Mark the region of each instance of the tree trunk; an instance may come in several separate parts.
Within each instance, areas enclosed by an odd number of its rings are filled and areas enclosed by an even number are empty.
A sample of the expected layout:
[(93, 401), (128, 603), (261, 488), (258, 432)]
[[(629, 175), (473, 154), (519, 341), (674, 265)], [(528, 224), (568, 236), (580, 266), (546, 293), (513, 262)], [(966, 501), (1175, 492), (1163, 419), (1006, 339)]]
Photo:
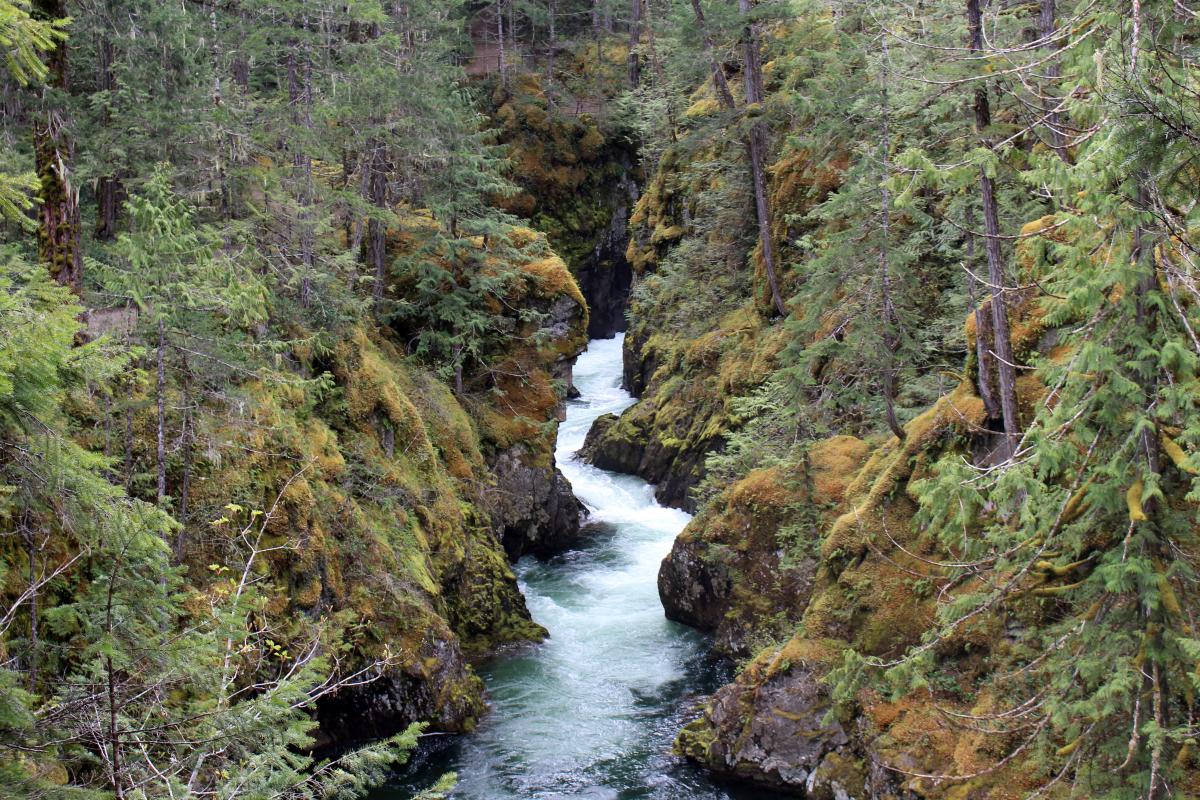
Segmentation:
[(886, 420), (890, 430), (901, 440), (906, 439), (906, 432), (899, 422), (895, 412), (896, 380), (896, 358), (901, 340), (899, 321), (892, 297), (890, 269), (890, 195), (887, 181), (890, 177), (890, 107), (887, 69), (888, 47), (885, 33), (882, 43), (883, 67), (881, 71), (880, 93), (881, 97), (881, 203), (880, 220), (882, 240), (880, 254), (880, 276), (884, 355), (881, 383), (885, 402)]
[(181, 439), (181, 445), (183, 452), (183, 468), (177, 514), (177, 518), (180, 526), (176, 539), (174, 551), (174, 559), (176, 564), (182, 563), (186, 554), (186, 536), (189, 507), (194, 441), (191, 383), (192, 378), (186, 354), (181, 364), (182, 387), (183, 425)]
[[(81, 225), (77, 191), (71, 184), (73, 147), (60, 110), (46, 101), (35, 113), (33, 128), (35, 163), (39, 184), (38, 230), (37, 234), (39, 258), (48, 268), (55, 280), (79, 294), (82, 281)], [(64, 92), (68, 89), (67, 49), (64, 43), (58, 43), (46, 56), (49, 86)], [(35, 0), (34, 13), (41, 19), (61, 19), (67, 16), (65, 0)]]
[[(1050, 85), (1043, 93), (1047, 95), (1046, 124), (1048, 128), (1050, 146), (1064, 163), (1070, 163), (1062, 128), (1061, 114), (1056, 109), (1058, 102), (1057, 92), (1059, 88), (1060, 67), (1059, 58), (1052, 58), (1045, 69)], [(1057, 44), (1050, 40), (1056, 30), (1056, 0), (1040, 0), (1039, 32), (1041, 37), (1045, 42), (1044, 47), (1052, 53), (1059, 49)]]
[(22, 516), (21, 528), (27, 551), (28, 565), (30, 632), (28, 663), (28, 691), (35, 694), (37, 689), (39, 664), (38, 660), (39, 638), (38, 622), (40, 589), (37, 576), (37, 550), (34, 537), (34, 530), (28, 525), (27, 510)]
[[(967, 245), (967, 260), (968, 268), (967, 283), (968, 301), (974, 312), (976, 331), (977, 382), (979, 394), (989, 419), (999, 419), (1002, 413), (993, 391), (992, 382), (993, 369), (991, 364), (992, 360), (989, 349), (984, 338), (984, 331), (988, 329), (987, 318), (981, 304), (978, 302), (976, 289), (977, 283), (974, 273), (976, 266), (976, 257), (975, 238), (973, 234), (968, 234)], [(974, 229), (974, 222), (970, 221), (967, 226)]]
[(98, 179), (97, 186), (97, 221), (94, 238), (100, 241), (111, 241), (116, 234), (117, 209), (120, 203), (119, 199), (121, 191), (120, 182), (118, 178), (111, 176), (105, 176)]
[[(1148, 296), (1158, 287), (1158, 274), (1154, 252), (1155, 248), (1151, 233), (1140, 223), (1134, 230), (1133, 260), (1145, 271), (1137, 284), (1137, 298), (1136, 315), (1138, 326), (1151, 334), (1156, 323), (1154, 307), (1148, 300)], [(1162, 469), (1158, 438), (1153, 429), (1147, 426), (1142, 432), (1142, 446), (1147, 462), (1147, 469), (1156, 474), (1161, 474)], [(1144, 211), (1152, 207), (1149, 185), (1150, 176), (1142, 170), (1137, 177), (1137, 203), (1139, 210)], [(1147, 396), (1152, 397), (1157, 393), (1156, 373), (1152, 367), (1144, 382)], [(1149, 514), (1153, 514), (1153, 498), (1144, 510)]]
[(157, 423), (156, 450), (157, 485), (156, 500), (158, 507), (163, 508), (166, 495), (165, 434), (165, 327), (161, 318), (158, 325), (156, 392)]
[(556, 58), (558, 45), (557, 30), (557, 0), (548, 0), (548, 22), (549, 30), (546, 85), (545, 89), (548, 107), (554, 109), (553, 87), (555, 79)]
[[(787, 310), (780, 292), (777, 279), (767, 182), (765, 171), (769, 139), (767, 127), (763, 121), (753, 123), (748, 138), (748, 147), (759, 232), (760, 246), (764, 266), (774, 307), (780, 316), (787, 317)], [(757, 25), (747, 19), (743, 30), (744, 78), (747, 107), (761, 107), (764, 97), (761, 56), (761, 43)], [(739, 11), (747, 18), (753, 7), (752, 0), (739, 0)]]
[[(232, 216), (233, 202), (233, 194), (228, 175), (228, 165), (232, 163), (235, 157), (235, 146), (231, 132), (219, 130), (217, 134), (218, 147), (217, 152), (227, 151), (225, 158), (219, 156), (215, 159), (213, 179), (218, 200), (218, 214), (223, 219), (228, 219)], [(224, 104), (224, 90), (222, 80), (223, 68), (221, 46), (221, 33), (218, 21), (216, 0), (209, 0), (209, 24), (211, 41), (210, 52), (211, 69), (213, 74), (212, 93), (213, 108), (221, 108)]]
[(509, 48), (509, 52), (515, 56), (517, 47), (516, 30), (515, 3), (511, 0), (507, 0), (508, 23), (507, 30)]
[[(111, 653), (105, 656), (106, 678), (106, 690), (108, 711), (107, 734), (109, 754), (110, 783), (116, 800), (124, 800), (124, 780), (121, 762), (122, 757), (120, 731), (118, 724), (118, 705), (116, 689), (116, 674)], [(122, 567), (120, 554), (111, 568), (106, 595), (105, 632), (110, 638), (113, 634), (115, 624), (114, 613), (114, 594), (117, 574)]]
[[(120, 190), (119, 178), (112, 174), (100, 177), (97, 182), (97, 222), (93, 237), (100, 241), (110, 241), (116, 236), (116, 222)], [(114, 52), (111, 40), (106, 31), (101, 37), (98, 49), (100, 86), (101, 90), (112, 93), (116, 87), (113, 69)], [(106, 126), (111, 123), (109, 111), (106, 106), (103, 116), (103, 122)]]
[(457, 342), (453, 347), (454, 369), (454, 390), (456, 395), (461, 397), (465, 394), (464, 381), (464, 369), (462, 352), (463, 346)]
[(498, 53), (498, 67), (501, 77), (501, 82), (503, 86), (507, 86), (507, 70), (504, 17), (504, 8), (502, 0), (496, 0), (494, 5), (497, 25)]
[(702, 7), (699, 0), (691, 0), (691, 4), (701, 36), (706, 57), (708, 61), (719, 105), (723, 110), (732, 111), (735, 107), (735, 102), (722, 66), (716, 55), (715, 48)]
[[(376, 214), (369, 219), (366, 243), (367, 264), (374, 277), (373, 298), (378, 309), (385, 295), (387, 273), (386, 252), (386, 225)], [(369, 152), (365, 161), (369, 172), (368, 189), (368, 199), (377, 211), (385, 210), (387, 202), (387, 178), (388, 168), (384, 143), (372, 138), (368, 143)]]
[[(992, 293), (991, 309), (992, 313), (993, 353), (997, 362), (999, 399), (1005, 435), (1004, 455), (1010, 460), (1015, 453), (1021, 432), (1016, 397), (1016, 366), (1011, 344), (1006, 296), (1007, 292), (1003, 265), (995, 187), (992, 179), (982, 167), (979, 175), (986, 236), (985, 248), (988, 265), (988, 279)], [(976, 130), (988, 148), (992, 144), (987, 138), (987, 130), (991, 124), (990, 106), (986, 86), (981, 83), (976, 90), (974, 106)], [(981, 0), (967, 0), (967, 10), (971, 52), (979, 53), (983, 48)]]
[(629, 81), (631, 86), (635, 88), (641, 83), (641, 63), (639, 49), (642, 31), (642, 0), (632, 0), (631, 5), (630, 34), (628, 63), (629, 67)]
[(133, 473), (134, 421), (134, 411), (132, 405), (132, 400), (135, 384), (131, 377), (128, 381), (128, 387), (130, 394), (130, 399), (125, 408), (124, 455), (124, 486), (127, 491), (131, 488)]
[[(311, 291), (311, 280), (315, 265), (315, 235), (312, 226), (312, 204), (314, 195), (312, 165), (306, 149), (307, 141), (313, 126), (311, 111), (312, 102), (311, 63), (306, 47), (293, 41), (287, 56), (287, 68), (290, 104), (293, 125), (302, 132), (303, 143), (297, 143), (293, 133), (293, 175), (297, 185), (298, 223), (299, 228), (300, 302), (303, 307), (309, 306)], [(301, 53), (298, 61), (296, 54), (298, 49)]]

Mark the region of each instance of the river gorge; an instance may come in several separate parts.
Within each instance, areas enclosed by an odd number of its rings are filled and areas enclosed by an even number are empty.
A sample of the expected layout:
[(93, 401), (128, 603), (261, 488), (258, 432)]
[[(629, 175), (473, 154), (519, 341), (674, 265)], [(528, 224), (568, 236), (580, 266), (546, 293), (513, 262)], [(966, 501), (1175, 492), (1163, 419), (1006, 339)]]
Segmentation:
[(727, 669), (709, 654), (705, 637), (665, 618), (655, 585), (659, 565), (690, 515), (658, 504), (651, 486), (639, 478), (598, 469), (575, 457), (596, 417), (621, 412), (635, 401), (620, 385), (622, 336), (592, 341), (575, 366), (574, 378), (581, 397), (568, 403), (566, 419), (558, 431), (556, 460), (589, 513), (591, 533), (584, 546), (544, 562), (526, 558), (515, 566), (533, 618), (551, 632), (548, 641), (502, 656), (479, 669), (488, 689), (491, 711), (474, 734), (446, 741), (430, 736), (411, 769), (395, 784), (377, 792), (373, 800), (404, 800), (448, 770), (458, 773), (458, 785), (452, 797), (461, 800), (581, 798), (684, 800), (749, 800), (762, 795), (716, 786), (699, 770), (671, 754), (672, 739), (702, 699), (728, 678)]

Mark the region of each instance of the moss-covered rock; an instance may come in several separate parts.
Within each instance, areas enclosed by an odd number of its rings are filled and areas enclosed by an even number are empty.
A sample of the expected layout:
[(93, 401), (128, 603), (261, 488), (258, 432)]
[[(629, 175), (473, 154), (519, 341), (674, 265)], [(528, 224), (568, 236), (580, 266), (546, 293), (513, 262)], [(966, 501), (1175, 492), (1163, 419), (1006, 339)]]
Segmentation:
[[(575, 276), (590, 309), (588, 333), (591, 338), (607, 338), (626, 328), (626, 313), (633, 272), (626, 256), (630, 210), (638, 198), (641, 173), (633, 136), (590, 113), (580, 113), (583, 106), (609, 99), (624, 89), (623, 82), (613, 82), (604, 75), (584, 75), (596, 69), (596, 50), (589, 47), (586, 56), (560, 61), (560, 83), (577, 84), (592, 96), (577, 100), (546, 94), (543, 76), (524, 72), (492, 90), (490, 115), (501, 143), (508, 145), (514, 166), (513, 178), (523, 191), (501, 201), (508, 211), (530, 220), (532, 226), (545, 233)], [(616, 58), (621, 54), (602, 50), (600, 56)]]
[(736, 681), (722, 688), (708, 703), (702, 717), (686, 726), (676, 739), (676, 751), (721, 775), (801, 797), (837, 797), (838, 790), (851, 797), (866, 797), (867, 777), (861, 760), (851, 751), (851, 737), (839, 722), (824, 720), (829, 708), (827, 691), (821, 680), (821, 674), (838, 652), (836, 645), (808, 643), (778, 651), (767, 651), (750, 663)]
[(842, 503), (846, 486), (868, 455), (868, 444), (852, 437), (841, 436), (813, 445), (804, 461), (791, 471), (778, 467), (754, 471), (730, 487), (704, 509), (678, 537), (659, 572), (659, 592), (668, 617), (715, 634), (715, 648), (725, 655), (743, 657), (750, 655), (758, 642), (789, 635), (807, 608), (814, 585), (822, 524)]

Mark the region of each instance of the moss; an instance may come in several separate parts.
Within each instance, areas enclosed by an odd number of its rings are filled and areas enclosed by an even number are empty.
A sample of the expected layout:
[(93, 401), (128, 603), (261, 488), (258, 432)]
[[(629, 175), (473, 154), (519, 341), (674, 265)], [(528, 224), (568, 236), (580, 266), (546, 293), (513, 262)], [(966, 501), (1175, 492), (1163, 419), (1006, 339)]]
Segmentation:
[(965, 433), (980, 427), (987, 417), (982, 402), (969, 384), (963, 383), (948, 395), (942, 397), (932, 407), (905, 426), (907, 436), (902, 445), (893, 440), (879, 449), (870, 459), (845, 492), (857, 504), (837, 520), (822, 544), (822, 554), (825, 559), (854, 559), (864, 551), (869, 540), (886, 533), (896, 536), (905, 536), (910, 527), (904, 512), (897, 512), (890, 502), (897, 487), (911, 476), (914, 461), (919, 454), (936, 443), (939, 438), (951, 432)]
[(580, 308), (586, 308), (586, 302), (575, 280), (562, 260), (556, 255), (518, 265), (519, 269), (534, 278), (537, 292), (544, 297), (568, 296), (578, 304)]
[(851, 436), (836, 436), (816, 443), (810, 449), (808, 455), (811, 470), (814, 498), (817, 502), (840, 503), (844, 500), (849, 484), (858, 473), (871, 451), (870, 446), (862, 440)]
[(712, 753), (713, 747), (717, 740), (717, 733), (706, 717), (702, 717), (689, 723), (680, 731), (675, 740), (673, 749), (676, 754), (689, 758), (700, 763), (712, 763), (713, 757)]
[[(614, 211), (624, 203), (625, 181), (637, 177), (636, 156), (626, 132), (604, 128), (590, 115), (565, 113), (564, 109), (551, 106), (542, 87), (542, 76), (530, 73), (516, 73), (506, 89), (498, 86), (493, 94), (490, 115), (500, 143), (508, 147), (515, 181), (523, 191), (499, 201), (508, 212), (527, 218), (546, 235), (571, 272), (576, 273), (593, 262), (598, 245), (603, 244), (611, 228)], [(577, 70), (566, 83), (599, 80), (601, 86), (607, 85), (608, 78), (598, 74), (593, 47), (589, 56), (559, 61), (564, 70)], [(610, 86), (613, 98), (623, 89), (619, 82)]]
[(697, 100), (685, 110), (684, 115), (688, 119), (700, 118), (714, 115), (720, 111), (720, 104), (715, 98), (709, 97), (704, 97)]
[(819, 787), (816, 792), (807, 795), (815, 800), (820, 800), (823, 796), (832, 799), (836, 797), (866, 797), (869, 788), (867, 767), (863, 759), (856, 758), (852, 755), (838, 752), (831, 752), (826, 754), (814, 772), (810, 782), (814, 787)]

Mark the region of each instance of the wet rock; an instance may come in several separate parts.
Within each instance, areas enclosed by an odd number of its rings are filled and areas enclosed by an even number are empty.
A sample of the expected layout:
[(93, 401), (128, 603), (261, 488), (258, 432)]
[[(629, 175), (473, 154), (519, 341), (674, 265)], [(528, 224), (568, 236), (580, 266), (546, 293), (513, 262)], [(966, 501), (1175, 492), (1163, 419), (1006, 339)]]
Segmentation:
[(669, 618), (714, 634), (714, 650), (727, 657), (748, 657), (762, 641), (788, 635), (802, 616), (812, 595), (816, 568), (815, 552), (817, 532), (809, 526), (795, 524), (798, 507), (811, 507), (814, 486), (828, 493), (833, 479), (827, 459), (817, 452), (804, 473), (774, 468), (753, 471), (720, 494), (680, 533), (660, 569), (658, 584), (660, 597)]
[(653, 404), (643, 400), (619, 418), (607, 415), (598, 419), (589, 433), (581, 453), (586, 461), (601, 469), (637, 475), (655, 486), (656, 498), (665, 505), (694, 512), (697, 508), (690, 491), (702, 480), (704, 461), (708, 453), (720, 446), (720, 441), (708, 441), (693, 448), (686, 448), (649, 437), (655, 410)]
[(825, 723), (823, 719), (829, 708), (828, 694), (817, 670), (807, 663), (780, 664), (776, 658), (772, 663), (755, 663), (734, 683), (722, 688), (711, 700), (702, 718), (685, 727), (675, 745), (684, 756), (723, 776), (796, 796), (835, 800), (864, 797), (868, 779), (862, 761), (852, 752), (850, 737), (839, 722)]
[(632, 158), (627, 154), (622, 154), (613, 163), (619, 176), (608, 185), (605, 205), (610, 211), (608, 224), (597, 232), (591, 251), (586, 258), (571, 264), (580, 288), (587, 302), (590, 313), (588, 332), (590, 338), (608, 339), (628, 328), (626, 315), (633, 281), (633, 270), (626, 256), (629, 239), (629, 223), (630, 210), (639, 197), (640, 190), (635, 179), (636, 171)]
[(641, 398), (649, 385), (652, 377), (658, 366), (658, 358), (655, 350), (647, 347), (648, 333), (643, 330), (628, 332), (623, 347), (623, 387), (637, 398)]
[(608, 413), (595, 418), (586, 436), (584, 444), (577, 454), (585, 461), (592, 464), (599, 444), (607, 432), (619, 419), (618, 414)]
[(588, 263), (578, 268), (576, 274), (579, 285), (587, 301), (590, 312), (588, 331), (589, 339), (608, 339), (625, 330), (628, 325), (626, 315), (632, 283), (632, 269), (623, 254), (624, 244), (618, 252), (609, 252), (606, 244), (602, 252), (598, 245), (598, 251)]
[(316, 717), (321, 727), (315, 749), (319, 751), (392, 736), (416, 721), (428, 721), (434, 730), (459, 733), (473, 730), (479, 717), (485, 712), (482, 681), (470, 669), (454, 636), (434, 619), (430, 619), (422, 638), (403, 666), (388, 670), (372, 681), (344, 689), (323, 698), (317, 704)]
[(658, 576), (658, 590), (667, 618), (710, 633), (715, 632), (730, 609), (735, 580), (725, 564), (710, 558), (709, 548), (706, 543), (677, 539), (670, 554), (663, 561)]
[(517, 445), (499, 454), (491, 468), (496, 485), (490, 496), (490, 509), (494, 524), (508, 557), (513, 561), (528, 553), (544, 559), (573, 546), (580, 537), (583, 506), (575, 497), (569, 482), (556, 467), (533, 464), (524, 446)]

